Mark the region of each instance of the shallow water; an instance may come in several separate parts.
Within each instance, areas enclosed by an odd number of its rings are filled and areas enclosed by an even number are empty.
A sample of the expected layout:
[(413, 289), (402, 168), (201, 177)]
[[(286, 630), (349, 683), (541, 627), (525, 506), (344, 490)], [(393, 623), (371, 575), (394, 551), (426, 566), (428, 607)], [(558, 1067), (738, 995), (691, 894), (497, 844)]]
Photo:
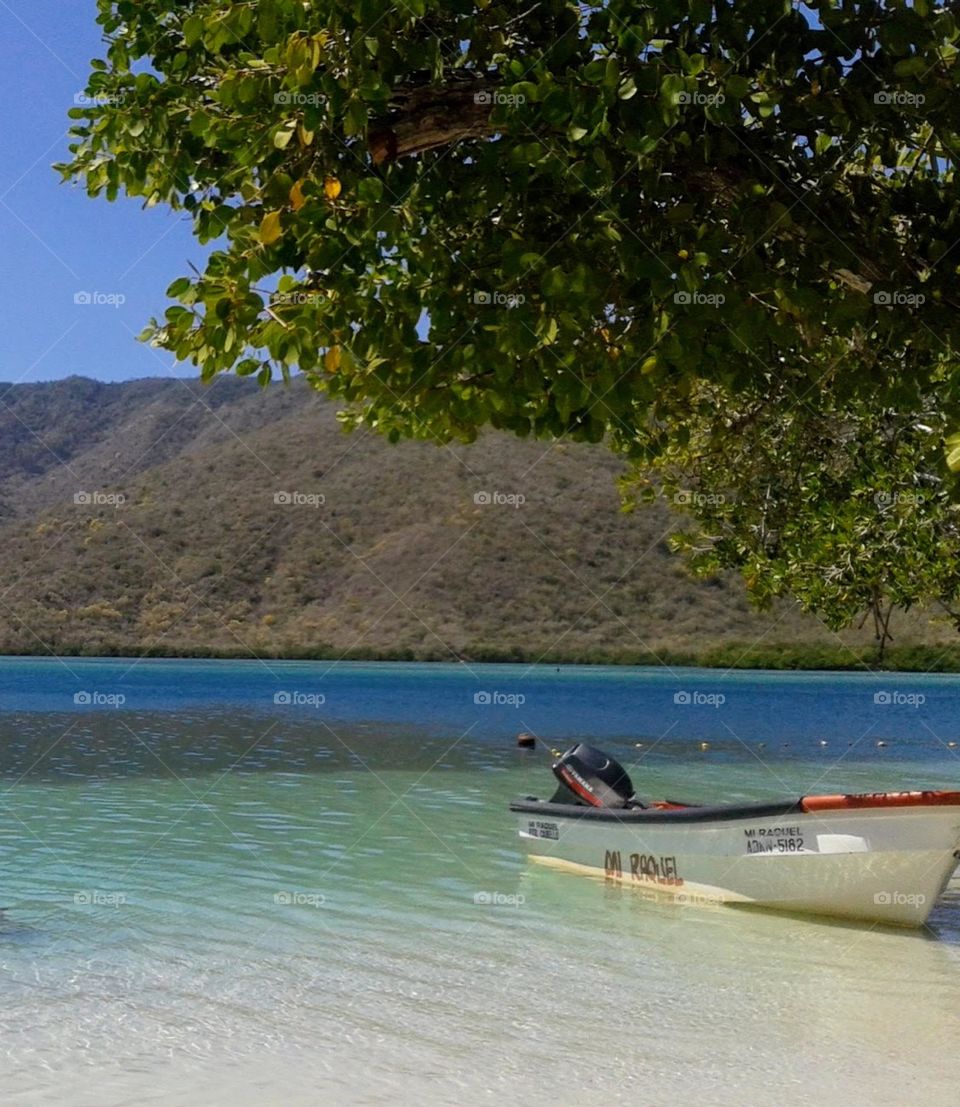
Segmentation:
[[(439, 666), (8, 660), (0, 662), (0, 907), (0, 1083), (5, 1101), (33, 1105), (398, 1103), (659, 1103), (683, 1095), (714, 1104), (957, 1104), (960, 1073), (960, 885), (949, 889), (924, 932), (908, 933), (737, 910), (652, 903), (628, 889), (527, 865), (518, 850), (508, 799), (549, 788), (549, 753), (516, 750), (515, 733), (532, 729), (550, 744), (594, 736), (626, 763), (641, 792), (699, 800), (922, 786), (959, 787), (955, 678), (797, 675)], [(726, 697), (720, 704), (674, 703), (677, 691)], [(873, 702), (877, 691), (914, 697), (915, 702)]]

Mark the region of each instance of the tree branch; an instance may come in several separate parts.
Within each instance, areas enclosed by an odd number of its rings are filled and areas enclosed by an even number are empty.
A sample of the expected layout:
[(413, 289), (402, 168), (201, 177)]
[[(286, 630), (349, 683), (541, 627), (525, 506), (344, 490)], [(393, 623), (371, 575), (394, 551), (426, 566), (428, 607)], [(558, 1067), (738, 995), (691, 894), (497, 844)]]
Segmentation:
[(494, 101), (494, 83), (484, 80), (459, 81), (453, 86), (428, 86), (401, 93), (402, 105), (381, 124), (370, 131), (368, 143), (373, 160), (377, 165), (403, 157), (418, 154), (467, 138), (490, 137), (497, 129), (489, 120)]

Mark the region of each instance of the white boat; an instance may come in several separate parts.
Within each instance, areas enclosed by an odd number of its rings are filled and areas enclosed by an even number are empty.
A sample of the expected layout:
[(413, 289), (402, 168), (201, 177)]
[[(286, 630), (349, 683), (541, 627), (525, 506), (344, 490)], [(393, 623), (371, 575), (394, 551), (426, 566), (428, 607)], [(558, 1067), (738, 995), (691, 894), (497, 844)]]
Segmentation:
[(627, 772), (605, 754), (581, 744), (562, 754), (552, 768), (561, 785), (549, 801), (529, 796), (510, 804), (519, 819), (519, 834), (532, 861), (628, 884), (692, 905), (738, 904), (912, 927), (923, 926), (960, 860), (960, 792), (923, 791), (807, 796), (783, 801), (700, 806), (665, 801), (645, 805), (636, 799)]

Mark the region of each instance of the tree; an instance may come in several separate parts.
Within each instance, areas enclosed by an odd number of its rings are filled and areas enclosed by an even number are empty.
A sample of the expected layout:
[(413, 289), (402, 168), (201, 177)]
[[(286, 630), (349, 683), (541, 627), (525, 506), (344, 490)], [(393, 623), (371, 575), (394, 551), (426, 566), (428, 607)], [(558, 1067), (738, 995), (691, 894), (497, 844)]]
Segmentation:
[(743, 396), (786, 421), (797, 397), (814, 390), (830, 412), (839, 408), (919, 414), (934, 400), (946, 431), (960, 425), (953, 352), (958, 335), (956, 280), (960, 206), (953, 176), (960, 120), (956, 19), (934, 3), (822, 2), (795, 9), (787, 0), (672, 0), (581, 5), (562, 0), (408, 0), (393, 6), (373, 0), (192, 0), (97, 0), (107, 59), (94, 61), (65, 176), (112, 200), (122, 192), (189, 213), (199, 240), (216, 244), (204, 272), (176, 280), (167, 293), (177, 302), (144, 336), (211, 375), (230, 369), (265, 382), (295, 366), (348, 407), (346, 418), (390, 435), (469, 440), (486, 424), (522, 435), (602, 440), (642, 466), (689, 442), (701, 424), (692, 399), (737, 413)]
[(919, 416), (859, 403), (842, 405), (828, 394), (794, 397), (795, 403), (770, 404), (770, 395), (783, 390), (782, 383), (770, 380), (765, 395), (740, 396), (736, 405), (720, 404), (708, 388), (701, 392), (683, 419), (690, 438), (681, 446), (676, 433), (648, 469), (634, 472), (622, 482), (629, 507), (660, 493), (692, 515), (692, 526), (673, 535), (673, 547), (684, 554), (695, 572), (706, 576), (731, 567), (742, 573), (751, 597), (763, 608), (779, 597), (792, 596), (836, 631), (860, 618), (871, 620), (881, 660), (890, 640), (892, 611), (933, 601), (960, 630), (960, 590), (960, 507), (956, 495), (956, 479), (942, 476), (943, 417), (934, 401)]

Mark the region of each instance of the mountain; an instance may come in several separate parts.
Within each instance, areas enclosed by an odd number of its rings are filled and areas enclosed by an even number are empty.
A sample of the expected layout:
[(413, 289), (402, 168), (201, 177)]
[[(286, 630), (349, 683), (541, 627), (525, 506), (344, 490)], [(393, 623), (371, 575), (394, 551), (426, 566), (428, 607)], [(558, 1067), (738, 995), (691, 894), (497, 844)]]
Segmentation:
[[(600, 446), (522, 441), (491, 433), (470, 447), (409, 443), (392, 446), (368, 430), (344, 435), (332, 406), (300, 381), (262, 391), (250, 382), (223, 376), (208, 386), (175, 379), (105, 384), (75, 377), (54, 383), (9, 385), (0, 390), (0, 557), (7, 568), (0, 594), (0, 653), (160, 654), (652, 661), (716, 656), (731, 664), (758, 654), (770, 658), (785, 644), (812, 657), (841, 657), (840, 639), (786, 602), (767, 615), (751, 610), (738, 577), (695, 581), (668, 548), (667, 536), (680, 518), (661, 504), (622, 514), (615, 489), (621, 463)], [(908, 641), (949, 644), (956, 634), (917, 615), (908, 624)], [(869, 642), (863, 631), (842, 636), (847, 645)]]

